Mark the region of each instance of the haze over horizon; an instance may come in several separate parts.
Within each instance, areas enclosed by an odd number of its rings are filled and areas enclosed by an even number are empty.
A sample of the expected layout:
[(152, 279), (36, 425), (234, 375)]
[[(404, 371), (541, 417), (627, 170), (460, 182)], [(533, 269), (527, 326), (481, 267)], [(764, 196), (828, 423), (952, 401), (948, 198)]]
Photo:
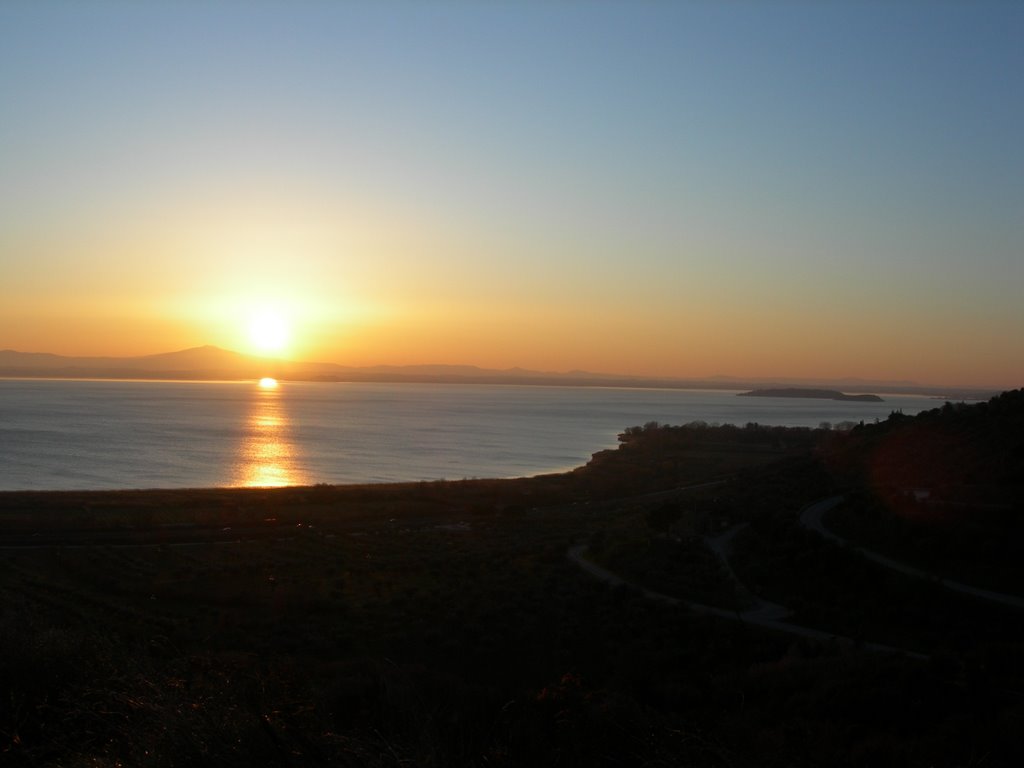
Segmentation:
[(0, 13), (0, 348), (84, 357), (145, 355), (209, 344), (242, 352), (353, 366), (443, 364), (700, 379), (709, 377), (906, 380), (929, 384), (1009, 389), (1024, 385), (1024, 149), (1024, 101), (1017, 97), (1024, 60), (1024, 6), (1011, 3), (770, 4), (652, 3), (217, 4), (9, 2)]
[(485, 383), (584, 386), (695, 388), (699, 389), (784, 387), (809, 388), (831, 387), (854, 388), (859, 392), (869, 388), (888, 393), (921, 394), (951, 398), (966, 397), (972, 399), (997, 394), (997, 389), (952, 383), (924, 384), (911, 380), (880, 380), (851, 376), (834, 378), (769, 376), (736, 377), (721, 373), (700, 377), (647, 376), (578, 369), (566, 370), (537, 370), (520, 367), (491, 368), (451, 363), (432, 364), (351, 366), (327, 361), (289, 359), (268, 354), (246, 354), (212, 345), (133, 356), (64, 356), (51, 353), (0, 349), (0, 378), (103, 378), (138, 379), (233, 381), (279, 377), (284, 380)]

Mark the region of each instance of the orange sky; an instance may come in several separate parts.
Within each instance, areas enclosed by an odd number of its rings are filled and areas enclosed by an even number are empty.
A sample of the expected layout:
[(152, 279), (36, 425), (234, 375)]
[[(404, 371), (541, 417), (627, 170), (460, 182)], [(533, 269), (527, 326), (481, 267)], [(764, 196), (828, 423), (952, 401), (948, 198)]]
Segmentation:
[(1007, 388), (1024, 384), (1024, 240), (1020, 101), (1006, 98), (1006, 72), (1022, 72), (1021, 14), (1008, 5), (985, 17), (951, 5), (926, 14), (876, 7), (799, 8), (742, 8), (734, 15), (706, 5), (559, 4), (504, 8), (331, 5), (210, 8), (179, 4), (54, 6), (12, 3), (0, 9), (0, 95), (6, 106), (0, 133), (0, 348), (78, 355), (150, 354), (205, 344), (265, 353), (251, 333), (254, 314), (274, 314), (288, 331), (283, 356), (353, 365), (441, 363), (689, 377), (844, 377)]

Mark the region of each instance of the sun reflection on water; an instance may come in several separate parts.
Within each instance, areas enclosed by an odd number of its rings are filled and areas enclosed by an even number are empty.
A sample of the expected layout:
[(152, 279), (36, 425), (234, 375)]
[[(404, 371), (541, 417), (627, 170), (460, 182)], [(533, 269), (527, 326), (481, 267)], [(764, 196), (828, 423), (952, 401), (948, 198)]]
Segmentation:
[(305, 476), (296, 465), (296, 451), (289, 435), (289, 422), (282, 391), (276, 380), (261, 380), (253, 393), (243, 438), (239, 444), (234, 485), (245, 487), (273, 487), (302, 484)]

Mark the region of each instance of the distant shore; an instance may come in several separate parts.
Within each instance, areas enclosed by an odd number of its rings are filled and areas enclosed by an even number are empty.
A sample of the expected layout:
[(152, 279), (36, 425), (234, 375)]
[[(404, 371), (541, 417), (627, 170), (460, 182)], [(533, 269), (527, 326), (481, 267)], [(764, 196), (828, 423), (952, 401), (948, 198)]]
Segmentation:
[(280, 381), (451, 384), (476, 385), (486, 384), (650, 389), (723, 390), (752, 390), (825, 388), (829, 390), (852, 389), (899, 394), (932, 396), (950, 400), (987, 399), (1000, 391), (974, 387), (924, 385), (904, 380), (871, 381), (852, 378), (841, 379), (736, 377), (723, 375), (698, 378), (621, 374), (580, 370), (557, 372), (521, 368), (489, 369), (473, 365), (435, 364), (355, 366), (254, 356), (206, 345), (167, 353), (129, 357), (72, 357), (47, 353), (28, 353), (0, 348), (0, 378), (109, 379), (126, 380), (249, 381), (272, 377)]
[[(192, 382), (201, 383), (242, 382), (257, 381), (265, 375), (270, 375), (282, 382), (416, 384), (484, 385), (641, 389), (729, 391), (762, 386), (755, 382), (644, 379), (596, 378), (568, 378), (556, 376), (444, 375), (412, 374), (366, 374), (303, 376), (286, 375), (276, 371), (242, 376), (223, 371), (219, 373), (183, 371), (159, 372), (78, 370), (74, 371), (52, 370), (25, 371), (0, 369), (0, 381), (29, 381), (33, 380), (84, 381)], [(965, 401), (990, 399), (998, 390), (976, 390), (921, 386), (873, 386), (877, 392), (894, 395), (918, 395), (938, 400)], [(787, 397), (809, 397), (805, 395), (761, 394), (784, 391), (776, 388), (758, 389), (737, 393), (746, 396)], [(857, 400), (863, 397), (836, 392), (843, 397), (828, 397), (837, 400)], [(878, 395), (870, 395), (874, 402), (883, 401)]]
[(875, 394), (847, 394), (836, 390), (793, 388), (780, 388), (778, 389), (760, 389), (739, 393), (739, 396), (825, 399), (839, 401), (870, 402), (884, 402), (883, 398)]

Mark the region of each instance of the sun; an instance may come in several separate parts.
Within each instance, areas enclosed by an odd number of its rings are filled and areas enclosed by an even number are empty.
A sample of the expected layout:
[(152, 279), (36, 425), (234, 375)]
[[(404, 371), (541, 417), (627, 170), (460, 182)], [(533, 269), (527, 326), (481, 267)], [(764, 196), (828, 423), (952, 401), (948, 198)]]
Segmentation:
[(286, 317), (279, 311), (273, 309), (265, 308), (256, 311), (249, 317), (248, 330), (250, 343), (258, 351), (264, 353), (280, 353), (286, 350), (290, 337), (290, 328)]

